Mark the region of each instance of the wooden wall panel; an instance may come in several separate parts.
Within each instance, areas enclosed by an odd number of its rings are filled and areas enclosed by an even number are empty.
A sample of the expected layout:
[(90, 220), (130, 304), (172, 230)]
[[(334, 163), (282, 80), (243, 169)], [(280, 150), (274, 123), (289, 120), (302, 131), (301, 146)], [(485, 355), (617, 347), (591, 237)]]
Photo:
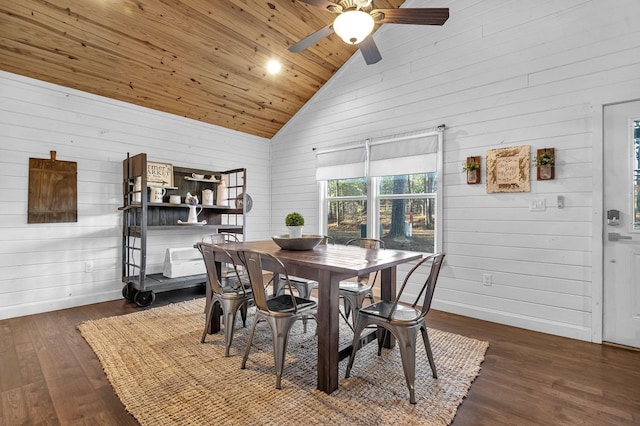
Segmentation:
[[(601, 134), (599, 120), (603, 103), (640, 98), (640, 37), (629, 16), (640, 14), (640, 3), (632, 0), (617, 0), (606, 3), (574, 0), (541, 3), (463, 0), (439, 5), (451, 7), (451, 20), (442, 28), (384, 27), (374, 36), (385, 59), (373, 69), (350, 60), (324, 87), (273, 139), (273, 198), (280, 200), (272, 219), (275, 228), (282, 212), (296, 208), (307, 212), (306, 221), (313, 227), (319, 222), (317, 200), (299, 192), (315, 185), (313, 147), (320, 148), (446, 124), (444, 162), (444, 248), (448, 253), (435, 296), (434, 307), (480, 318), (586, 340), (598, 340), (602, 282), (598, 279), (599, 210)], [(518, 194), (487, 194), (484, 185), (467, 185), (459, 166), (467, 156), (484, 155), (487, 149), (530, 144), (532, 150), (555, 146), (558, 159), (555, 181), (532, 181), (531, 192)], [(529, 212), (531, 198), (545, 198), (547, 209), (542, 212)], [(565, 209), (555, 208), (556, 196), (565, 195)], [(492, 274), (492, 286), (482, 285), (483, 273)], [(420, 3), (415, 0), (404, 3), (408, 8)], [(295, 175), (295, 182), (286, 185), (287, 179)]]
[[(248, 218), (247, 231), (249, 238), (257, 239), (269, 237), (269, 142), (265, 139), (77, 91), (0, 71), (0, 191), (4, 196), (0, 213), (0, 319), (121, 298), (120, 264), (121, 238), (121, 213), (116, 209), (122, 204), (121, 183), (122, 161), (128, 153), (147, 152), (150, 159), (175, 165), (218, 170), (246, 167), (248, 171), (247, 191), (254, 199), (254, 207)], [(27, 224), (28, 165), (30, 157), (46, 155), (51, 150), (57, 151), (57, 158), (77, 162), (78, 184), (78, 223)], [(173, 231), (153, 231), (149, 239), (148, 269), (152, 272), (161, 272), (166, 247), (188, 247), (200, 240), (206, 231), (200, 227)]]

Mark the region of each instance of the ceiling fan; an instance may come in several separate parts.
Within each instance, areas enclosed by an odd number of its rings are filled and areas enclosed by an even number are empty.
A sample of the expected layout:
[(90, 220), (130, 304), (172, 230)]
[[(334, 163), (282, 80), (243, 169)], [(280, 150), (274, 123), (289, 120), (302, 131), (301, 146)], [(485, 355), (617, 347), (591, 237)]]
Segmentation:
[(449, 17), (449, 8), (414, 8), (392, 9), (373, 9), (372, 0), (338, 0), (334, 2), (329, 0), (297, 0), (303, 3), (322, 8), (338, 15), (332, 24), (320, 29), (289, 47), (290, 52), (300, 52), (335, 32), (339, 36), (348, 44), (358, 45), (367, 65), (374, 64), (381, 60), (381, 55), (373, 39), (370, 34), (376, 23), (382, 24), (387, 23), (423, 25), (443, 25)]

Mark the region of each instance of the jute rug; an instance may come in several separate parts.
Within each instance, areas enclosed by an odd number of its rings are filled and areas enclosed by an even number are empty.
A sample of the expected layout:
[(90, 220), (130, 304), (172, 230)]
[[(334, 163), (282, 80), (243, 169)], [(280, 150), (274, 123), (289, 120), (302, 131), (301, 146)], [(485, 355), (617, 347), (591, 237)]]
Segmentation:
[[(204, 321), (204, 298), (193, 300), (125, 315), (84, 322), (77, 327), (97, 355), (115, 391), (129, 412), (143, 425), (214, 425), (354, 424), (377, 425), (399, 424), (448, 425), (451, 421), (479, 370), (489, 343), (433, 329), (429, 330), (438, 376), (437, 380), (433, 379), (420, 337), (416, 360), (416, 405), (410, 404), (398, 348), (384, 350), (381, 357), (377, 357), (377, 346), (374, 341), (358, 352), (350, 379), (341, 379), (339, 389), (328, 395), (316, 389), (317, 346), (314, 334), (316, 323), (310, 319), (307, 333), (303, 333), (300, 320), (291, 331), (281, 389), (275, 389), (275, 373), (270, 332), (266, 323), (259, 323), (246, 370), (240, 370), (240, 364), (253, 317), (248, 318), (247, 328), (242, 328), (240, 319), (229, 357), (224, 357), (224, 342), (222, 333), (208, 336), (205, 344), (199, 343)], [(353, 333), (345, 326), (340, 327), (341, 342), (350, 343)], [(340, 377), (343, 378), (348, 358), (340, 362)]]

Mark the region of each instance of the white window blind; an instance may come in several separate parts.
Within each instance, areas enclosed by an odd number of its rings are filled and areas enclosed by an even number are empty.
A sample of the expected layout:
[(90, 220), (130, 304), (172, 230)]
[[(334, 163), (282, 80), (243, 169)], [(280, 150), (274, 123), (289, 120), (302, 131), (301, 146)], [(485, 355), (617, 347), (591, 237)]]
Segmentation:
[(320, 181), (325, 180), (355, 178), (359, 177), (396, 175), (400, 173), (409, 174), (438, 171), (439, 153), (444, 124), (437, 129), (397, 135), (381, 139), (368, 140), (364, 142), (347, 145), (337, 146), (317, 152), (317, 160), (316, 179)]
[(356, 178), (365, 176), (366, 152), (366, 148), (364, 143), (359, 143), (325, 150), (317, 153), (317, 157), (316, 180), (322, 180)]
[(438, 136), (435, 134), (424, 136), (409, 136), (398, 138), (389, 139), (382, 141), (372, 141), (370, 144), (369, 167), (369, 176), (383, 176), (396, 175), (400, 172), (403, 174), (410, 174), (437, 171)]

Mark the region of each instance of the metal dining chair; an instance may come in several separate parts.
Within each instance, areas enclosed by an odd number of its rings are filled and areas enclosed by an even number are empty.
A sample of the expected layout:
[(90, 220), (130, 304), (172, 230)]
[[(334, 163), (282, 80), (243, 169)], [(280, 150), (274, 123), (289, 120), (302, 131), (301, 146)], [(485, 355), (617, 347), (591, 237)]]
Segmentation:
[[(436, 368), (428, 336), (425, 317), (429, 311), (439, 273), (445, 254), (441, 252), (421, 259), (407, 274), (395, 300), (377, 302), (360, 310), (354, 332), (351, 355), (346, 370), (345, 377), (349, 378), (355, 358), (361, 333), (366, 327), (373, 326), (383, 327), (384, 331), (378, 333), (378, 356), (380, 356), (383, 344), (389, 331), (398, 341), (398, 346), (400, 350), (404, 373), (410, 394), (410, 403), (415, 404), (415, 363), (417, 334), (420, 329), (433, 377), (437, 379)], [(409, 306), (398, 304), (410, 278), (417, 269), (431, 261), (432, 263), (430, 272), (413, 304)], [(423, 296), (422, 307), (417, 306)]]
[[(212, 246), (205, 243), (200, 242), (195, 245), (202, 254), (207, 272), (207, 282), (211, 291), (211, 301), (206, 312), (206, 318), (205, 327), (201, 339), (201, 343), (205, 343), (208, 327), (211, 321), (215, 305), (219, 304), (223, 312), (224, 317), (225, 339), (225, 356), (229, 358), (230, 347), (232, 342), (236, 318), (238, 309), (240, 310), (244, 328), (246, 326), (247, 310), (249, 305), (253, 300), (253, 296), (250, 284), (243, 280), (238, 272), (235, 262), (230, 254), (220, 245), (215, 245), (215, 251)], [(236, 279), (227, 286), (222, 286), (216, 268), (214, 252), (224, 253), (225, 260), (231, 267)]]
[[(292, 287), (296, 289), (300, 297), (306, 299), (311, 299), (311, 295), (313, 290), (319, 285), (318, 281), (308, 279), (301, 277), (293, 276), (289, 276), (289, 281)], [(306, 334), (307, 330), (307, 325), (308, 317), (306, 316), (302, 318), (303, 324), (303, 330)], [(284, 277), (279, 277), (281, 278), (279, 286), (278, 294), (281, 294), (281, 292), (284, 287), (283, 280), (284, 282)], [(325, 235), (323, 239), (320, 243), (320, 245), (327, 244), (331, 238), (331, 237)]]
[[(339, 291), (340, 295), (343, 299), (344, 310), (344, 314), (341, 314), (349, 326), (353, 329), (357, 321), (358, 313), (362, 307), (365, 299), (369, 299), (371, 303), (375, 303), (375, 301), (372, 289), (376, 280), (378, 275), (378, 270), (374, 273), (368, 274), (362, 276), (358, 276), (356, 281), (341, 281), (339, 284)], [(344, 245), (350, 245), (359, 244), (360, 247), (370, 249), (386, 249), (385, 244), (382, 240), (370, 238), (355, 238), (347, 241)], [(353, 311), (352, 326), (348, 319), (352, 310)]]
[[(246, 251), (238, 251), (238, 255), (248, 272), (254, 296), (256, 311), (253, 324), (241, 365), (241, 369), (245, 369), (257, 324), (263, 320), (267, 322), (272, 332), (273, 346), (276, 374), (276, 388), (281, 390), (281, 381), (289, 332), (295, 321), (307, 315), (312, 315), (317, 318), (317, 305), (315, 301), (295, 296), (293, 292), (287, 271), (281, 261), (271, 254), (248, 250)], [(268, 298), (265, 290), (272, 282), (264, 283), (263, 262), (269, 262), (269, 270), (274, 272), (274, 277), (279, 275), (284, 277), (286, 291), (280, 295)]]
[[(240, 277), (248, 286), (248, 276), (241, 265), (224, 262), (221, 265), (221, 275), (219, 279), (222, 286), (237, 285), (237, 278)], [(241, 242), (237, 234), (230, 232), (221, 232), (219, 233), (207, 234), (202, 237), (201, 241), (206, 243), (215, 244), (222, 244), (232, 242)]]

